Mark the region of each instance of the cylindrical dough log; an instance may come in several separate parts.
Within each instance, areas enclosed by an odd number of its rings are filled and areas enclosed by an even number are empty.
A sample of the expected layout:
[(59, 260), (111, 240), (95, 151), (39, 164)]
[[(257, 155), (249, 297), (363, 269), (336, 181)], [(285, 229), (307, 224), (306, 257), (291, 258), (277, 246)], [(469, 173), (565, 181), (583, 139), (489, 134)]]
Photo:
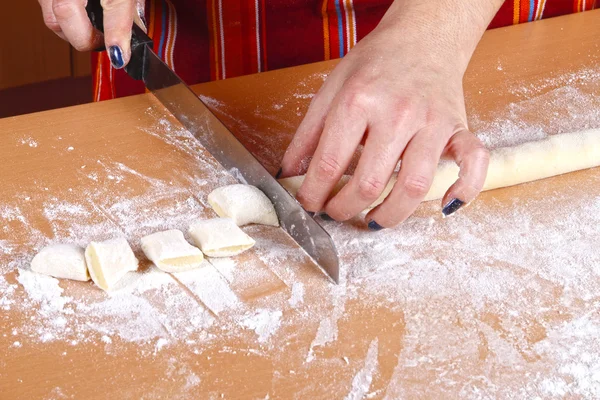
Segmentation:
[[(553, 135), (545, 139), (533, 142), (529, 142), (516, 146), (496, 149), (491, 152), (489, 168), (483, 190), (488, 190), (515, 185), (575, 171), (600, 166), (600, 128), (585, 131)], [(444, 161), (439, 165), (431, 187), (423, 201), (441, 199), (450, 186), (458, 179), (459, 168), (454, 162)], [(306, 176), (297, 176), (278, 180), (291, 194), (295, 196)], [(382, 203), (392, 189), (397, 177), (394, 175), (379, 198), (367, 209), (371, 209)], [(335, 187), (332, 196), (336, 194), (349, 180), (350, 176), (345, 175)]]

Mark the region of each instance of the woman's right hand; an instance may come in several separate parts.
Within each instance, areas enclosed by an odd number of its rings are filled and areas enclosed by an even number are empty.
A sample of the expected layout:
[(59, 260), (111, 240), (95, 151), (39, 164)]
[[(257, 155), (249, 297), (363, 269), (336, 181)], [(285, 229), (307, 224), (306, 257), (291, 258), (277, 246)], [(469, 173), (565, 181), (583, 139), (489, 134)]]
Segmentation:
[(38, 0), (41, 5), (45, 24), (60, 37), (68, 42), (76, 49), (80, 51), (88, 51), (100, 48), (104, 44), (108, 52), (113, 67), (119, 69), (124, 67), (128, 64), (131, 54), (130, 44), (133, 21), (144, 23), (143, 17), (144, 0), (101, 0), (104, 20), (104, 35), (93, 27), (86, 12), (87, 0)]

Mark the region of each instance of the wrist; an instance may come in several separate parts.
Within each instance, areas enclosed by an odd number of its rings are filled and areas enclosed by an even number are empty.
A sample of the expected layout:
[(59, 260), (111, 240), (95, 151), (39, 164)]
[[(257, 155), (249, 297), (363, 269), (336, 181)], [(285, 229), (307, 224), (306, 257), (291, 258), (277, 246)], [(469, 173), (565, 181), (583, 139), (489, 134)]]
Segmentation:
[(453, 64), (462, 76), (478, 43), (490, 22), (500, 7), (504, 0), (481, 1), (477, 0), (439, 0), (435, 1), (411, 0), (396, 0), (387, 11), (378, 28), (391, 32), (394, 37), (400, 38), (403, 43), (414, 42), (416, 51), (421, 52), (426, 51), (431, 54), (434, 59), (443, 64)]

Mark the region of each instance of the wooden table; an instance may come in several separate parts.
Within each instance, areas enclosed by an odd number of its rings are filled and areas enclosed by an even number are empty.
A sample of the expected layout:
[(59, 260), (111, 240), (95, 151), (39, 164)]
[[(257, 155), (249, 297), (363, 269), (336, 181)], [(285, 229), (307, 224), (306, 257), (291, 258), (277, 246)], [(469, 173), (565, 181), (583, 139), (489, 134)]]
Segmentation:
[[(600, 398), (600, 172), (598, 168), (482, 194), (477, 201), (451, 219), (442, 219), (438, 202), (424, 203), (413, 217), (397, 229), (376, 233), (367, 232), (360, 218), (348, 223), (325, 222), (339, 249), (343, 263), (340, 286), (332, 286), (280, 228), (245, 227), (258, 246), (234, 260), (213, 261), (200, 270), (173, 276), (156, 271), (139, 253), (139, 237), (166, 228), (185, 229), (191, 220), (214, 216), (205, 199), (211, 189), (233, 181), (149, 94), (112, 101), (1, 120), (0, 182), (0, 399), (131, 398), (296, 398), (300, 399), (367, 398)], [(473, 58), (464, 83), (471, 128), (491, 146), (512, 144), (549, 134), (600, 127), (600, 10), (487, 32)], [(238, 137), (273, 173), (313, 94), (336, 62), (328, 62), (196, 86), (197, 90)], [(109, 296), (89, 283), (58, 281), (26, 271), (33, 253), (52, 240), (84, 244), (116, 235), (127, 236), (142, 261), (141, 272), (129, 275), (121, 289)]]

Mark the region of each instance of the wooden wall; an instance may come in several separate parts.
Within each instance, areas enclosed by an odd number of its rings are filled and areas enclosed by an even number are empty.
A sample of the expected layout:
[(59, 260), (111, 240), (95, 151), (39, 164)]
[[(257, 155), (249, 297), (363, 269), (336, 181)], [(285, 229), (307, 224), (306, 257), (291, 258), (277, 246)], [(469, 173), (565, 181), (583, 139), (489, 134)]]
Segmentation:
[(76, 52), (68, 44), (59, 38), (45, 26), (39, 4), (34, 0), (20, 0), (16, 1), (2, 1), (2, 13), (4, 17), (0, 26), (0, 90), (7, 88), (19, 86), (61, 78), (86, 76), (90, 74), (90, 55)]

